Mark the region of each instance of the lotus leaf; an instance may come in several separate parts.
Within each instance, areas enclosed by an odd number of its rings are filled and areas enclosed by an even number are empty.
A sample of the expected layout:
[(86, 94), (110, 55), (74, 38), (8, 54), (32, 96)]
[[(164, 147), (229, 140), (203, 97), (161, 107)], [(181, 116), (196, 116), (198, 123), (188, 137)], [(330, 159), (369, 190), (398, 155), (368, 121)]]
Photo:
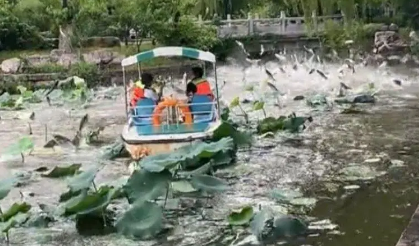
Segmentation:
[(59, 202), (64, 202), (72, 198), (73, 197), (80, 195), (83, 190), (79, 190), (75, 192), (71, 191), (73, 190), (68, 190), (68, 191), (60, 195)]
[(201, 158), (210, 158), (217, 154), (217, 153), (232, 150), (234, 147), (233, 138), (223, 138), (218, 141), (210, 143), (201, 142), (182, 147), (176, 151), (171, 153), (149, 156), (143, 159), (139, 162), (140, 166), (150, 172), (160, 172), (164, 170), (169, 170), (179, 164), (182, 163), (193, 160), (198, 160)]
[(51, 171), (45, 174), (43, 174), (40, 176), (51, 178), (59, 178), (67, 176), (71, 176), (75, 174), (80, 169), (81, 165), (82, 164), (73, 164), (71, 165), (62, 167), (58, 166), (54, 167)]
[(191, 181), (192, 185), (195, 189), (207, 192), (222, 192), (228, 190), (229, 188), (228, 184), (224, 181), (215, 177), (207, 175), (197, 175), (192, 177)]
[(261, 101), (255, 101), (253, 104), (253, 108), (251, 108), (255, 111), (258, 111), (264, 109), (265, 103)]
[(209, 162), (194, 170), (190, 171), (182, 171), (178, 172), (178, 175), (182, 177), (188, 177), (200, 174), (206, 174), (210, 171), (212, 167), (211, 162)]
[(286, 118), (287, 117), (282, 116), (278, 117), (280, 118), (268, 117), (264, 119), (258, 124), (257, 129), (258, 134), (263, 134), (269, 132), (276, 132), (282, 130), (284, 130), (284, 122)]
[(24, 223), (29, 219), (30, 215), (26, 213), (19, 213), (6, 222), (0, 223), (0, 228), (2, 232), (7, 233), (11, 228), (16, 227), (23, 224)]
[(0, 216), (0, 221), (2, 221), (6, 222), (19, 213), (26, 213), (31, 209), (31, 205), (27, 203), (23, 202), (25, 203), (15, 203), (6, 211)]
[(240, 105), (240, 99), (239, 97), (235, 97), (231, 102), (229, 107), (232, 108), (234, 108)]
[(89, 189), (89, 188), (94, 180), (96, 175), (99, 170), (98, 167), (94, 167), (72, 177), (68, 180), (68, 185), (70, 189), (72, 192), (76, 192), (83, 189)]
[(249, 223), (253, 217), (254, 213), (253, 208), (250, 206), (248, 206), (243, 208), (238, 211), (233, 211), (228, 217), (228, 221), (230, 225), (237, 226), (245, 225)]
[(13, 178), (6, 179), (2, 181), (0, 181), (0, 200), (4, 199), (8, 194), (15, 184), (17, 180), (14, 176)]
[(161, 207), (153, 203), (146, 202), (144, 203), (136, 203), (117, 221), (116, 226), (118, 232), (124, 235), (129, 238), (136, 239), (148, 239), (154, 236), (161, 231), (163, 224), (163, 212)]
[(213, 136), (213, 140), (217, 141), (224, 138), (230, 137), (232, 138), (235, 145), (239, 146), (246, 145), (250, 145), (252, 142), (253, 138), (251, 134), (246, 132), (241, 132), (236, 129), (231, 123), (226, 122), (222, 122), (222, 124), (214, 131)]
[(64, 209), (63, 210), (64, 215), (68, 216), (76, 214), (79, 215), (87, 214), (103, 210), (108, 206), (112, 199), (116, 191), (115, 189), (99, 189), (98, 192), (93, 193), (89, 194), (87, 192), (83, 192), (79, 195), (70, 199), (64, 203), (60, 209)]
[(188, 193), (197, 191), (192, 185), (189, 181), (183, 180), (178, 181), (172, 182), (172, 189), (175, 191), (183, 193)]
[(19, 155), (28, 151), (33, 150), (34, 146), (33, 140), (31, 138), (27, 137), (22, 137), (18, 142), (11, 145), (7, 148), (5, 154), (7, 155), (14, 156)]
[(159, 173), (155, 173), (149, 172), (144, 169), (139, 170), (134, 171), (124, 187), (124, 189), (130, 203), (143, 203), (150, 200), (153, 200), (164, 194), (165, 189), (167, 189), (169, 182), (172, 177), (171, 173), (168, 171), (164, 171)]

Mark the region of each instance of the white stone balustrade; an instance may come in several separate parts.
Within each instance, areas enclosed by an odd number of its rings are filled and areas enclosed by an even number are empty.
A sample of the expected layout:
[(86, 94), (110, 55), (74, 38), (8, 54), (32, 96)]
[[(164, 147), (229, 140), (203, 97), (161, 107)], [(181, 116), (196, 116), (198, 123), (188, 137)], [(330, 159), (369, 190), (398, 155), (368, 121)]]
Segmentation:
[[(321, 33), (324, 29), (324, 23), (329, 20), (340, 22), (344, 20), (343, 15), (317, 16), (314, 12), (311, 16), (313, 24), (309, 27), (305, 25), (306, 19), (303, 17), (286, 17), (285, 12), (281, 12), (281, 16), (278, 18), (259, 18), (259, 15), (252, 16), (249, 12), (248, 19), (231, 19), (231, 15), (227, 15), (227, 20), (220, 20), (220, 24), (218, 26), (218, 36), (221, 38), (227, 38), (231, 37), (234, 38), (252, 36), (275, 35), (280, 35), (285, 37), (290, 36), (288, 37), (304, 36), (308, 34), (308, 27), (311, 33)], [(202, 21), (202, 17), (198, 16), (198, 21), (203, 24), (209, 24), (214, 22), (212, 21)]]

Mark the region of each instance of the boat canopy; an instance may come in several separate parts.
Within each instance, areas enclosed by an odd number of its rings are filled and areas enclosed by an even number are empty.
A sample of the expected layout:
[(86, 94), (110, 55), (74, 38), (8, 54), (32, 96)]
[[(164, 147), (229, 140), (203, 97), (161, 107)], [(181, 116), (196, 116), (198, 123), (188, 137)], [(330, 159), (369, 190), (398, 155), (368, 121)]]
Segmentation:
[(122, 67), (133, 65), (139, 63), (159, 57), (169, 57), (178, 56), (187, 57), (200, 60), (209, 62), (214, 63), (216, 62), (216, 58), (213, 53), (200, 50), (192, 48), (184, 47), (169, 46), (167, 47), (161, 47), (150, 50), (143, 52), (137, 54), (123, 59), (121, 63)]

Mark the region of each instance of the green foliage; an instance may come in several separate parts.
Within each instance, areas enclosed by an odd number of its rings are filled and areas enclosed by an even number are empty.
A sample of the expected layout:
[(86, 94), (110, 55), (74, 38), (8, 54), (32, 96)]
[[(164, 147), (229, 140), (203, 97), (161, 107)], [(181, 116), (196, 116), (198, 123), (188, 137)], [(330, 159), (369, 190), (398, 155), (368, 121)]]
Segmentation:
[(97, 65), (84, 62), (80, 62), (73, 65), (71, 67), (68, 73), (72, 76), (76, 76), (84, 79), (88, 88), (91, 88), (95, 86), (100, 82), (101, 78), (101, 74)]
[(65, 166), (57, 166), (55, 167), (50, 171), (42, 175), (43, 177), (54, 178), (59, 178), (73, 175), (77, 172), (78, 172), (81, 166), (81, 164), (71, 164), (73, 165)]
[(8, 1), (0, 0), (0, 50), (24, 49), (31, 48), (40, 48), (44, 42), (34, 26), (28, 24), (23, 22), (13, 11), (13, 5), (9, 4)]
[(164, 45), (183, 46), (191, 47), (203, 50), (209, 50), (213, 48), (219, 41), (217, 35), (217, 31), (215, 27), (210, 25), (203, 25), (196, 23), (196, 19), (194, 19), (188, 16), (183, 16), (180, 20), (176, 25), (171, 23), (167, 23), (164, 28), (160, 31), (154, 33), (156, 38), (158, 42)]
[(253, 208), (250, 206), (246, 206), (237, 211), (233, 211), (228, 217), (228, 221), (230, 225), (235, 226), (242, 226), (248, 224), (251, 220), (253, 218), (254, 214)]

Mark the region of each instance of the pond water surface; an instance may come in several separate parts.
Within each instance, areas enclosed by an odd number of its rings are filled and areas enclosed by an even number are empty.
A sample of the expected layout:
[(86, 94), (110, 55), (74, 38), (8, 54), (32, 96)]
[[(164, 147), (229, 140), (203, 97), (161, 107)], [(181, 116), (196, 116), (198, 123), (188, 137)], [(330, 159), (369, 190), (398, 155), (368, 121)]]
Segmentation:
[[(280, 100), (281, 107), (273, 105), (277, 101), (268, 86), (259, 86), (267, 77), (263, 69), (255, 67), (248, 68), (244, 82), (242, 68), (235, 66), (223, 66), (218, 69), (219, 82), (227, 81), (221, 91), (223, 104), (227, 103), (237, 96), (247, 100), (258, 96), (267, 102), (266, 110), (269, 116), (288, 115), (294, 111), (299, 115), (312, 115), (314, 120), (303, 133), (296, 135), (278, 134), (273, 138), (259, 138), (252, 148), (239, 150), (237, 164), (219, 173), (232, 184), (232, 190), (209, 200), (204, 220), (200, 214), (190, 213), (178, 217), (178, 223), (171, 232), (153, 241), (135, 242), (114, 234), (104, 236), (84, 237), (77, 234), (74, 223), (61, 221), (46, 229), (26, 228), (12, 229), (10, 236), (11, 244), (32, 246), (45, 245), (119, 245), (247, 245), (258, 244), (247, 230), (239, 233), (229, 230), (225, 219), (231, 209), (248, 205), (257, 206), (273, 206), (277, 203), (268, 195), (275, 189), (302, 189), (306, 195), (318, 199), (317, 206), (308, 214), (319, 219), (329, 219), (340, 227), (336, 230), (322, 231), (317, 235), (312, 235), (307, 239), (293, 242), (289, 245), (372, 245), (389, 246), (395, 244), (419, 201), (417, 194), (419, 190), (417, 154), (419, 149), (419, 142), (416, 137), (419, 132), (419, 89), (416, 73), (408, 70), (366, 67), (356, 67), (356, 74), (348, 72), (344, 79), (339, 79), (337, 70), (340, 65), (329, 64), (316, 66), (327, 74), (328, 80), (315, 73), (309, 74), (307, 69), (301, 66), (296, 70), (291, 69), (291, 65), (284, 65), (285, 73), (277, 72), (274, 76), (278, 82), (273, 82), (283, 94)], [(89, 127), (106, 126), (99, 139), (105, 143), (112, 143), (119, 135), (125, 122), (124, 103), (122, 88), (112, 88), (120, 95), (113, 99), (97, 99), (86, 108), (77, 107), (73, 111), (69, 105), (49, 107), (46, 103), (34, 104), (24, 112), (35, 112), (35, 120), (30, 122), (36, 147), (32, 155), (27, 157), (24, 164), (19, 160), (4, 160), (0, 165), (0, 180), (23, 171), (28, 173), (42, 166), (52, 168), (57, 165), (81, 163), (84, 169), (96, 163), (100, 152), (98, 147), (87, 146), (76, 151), (69, 147), (62, 146), (54, 151), (43, 149), (46, 127), (48, 139), (53, 133), (70, 137), (74, 135), (82, 116), (87, 112), (90, 116)], [(339, 109), (315, 111), (303, 101), (293, 101), (294, 96), (322, 93), (335, 98), (341, 81), (354, 89), (365, 87), (372, 82), (380, 91), (375, 104), (362, 106), (363, 114), (341, 114)], [(3, 210), (14, 202), (24, 199), (35, 207), (40, 204), (56, 206), (60, 194), (66, 190), (66, 183), (62, 180), (46, 179), (33, 174), (26, 186), (13, 189), (9, 195), (1, 204)], [(13, 119), (17, 112), (0, 111), (0, 149), (4, 149), (23, 135), (28, 133), (28, 120)], [(364, 182), (358, 181), (334, 181), (335, 173), (352, 163), (387, 172), (383, 176)], [(109, 162), (96, 178), (98, 185), (114, 181), (129, 174), (123, 160)], [(393, 160), (404, 161), (404, 167), (393, 167), (389, 163)], [(262, 112), (250, 113), (253, 119), (263, 118)], [(267, 65), (272, 71), (280, 67), (275, 62)], [(359, 185), (359, 189), (344, 190), (347, 185)], [(402, 86), (395, 85), (392, 78), (401, 78)], [(256, 86), (253, 93), (244, 89), (250, 85)], [(102, 94), (112, 89), (102, 88), (97, 93)], [(124, 207), (128, 206), (117, 201), (115, 206)], [(193, 203), (191, 199), (184, 203)], [(26, 195), (32, 192), (33, 196)]]

